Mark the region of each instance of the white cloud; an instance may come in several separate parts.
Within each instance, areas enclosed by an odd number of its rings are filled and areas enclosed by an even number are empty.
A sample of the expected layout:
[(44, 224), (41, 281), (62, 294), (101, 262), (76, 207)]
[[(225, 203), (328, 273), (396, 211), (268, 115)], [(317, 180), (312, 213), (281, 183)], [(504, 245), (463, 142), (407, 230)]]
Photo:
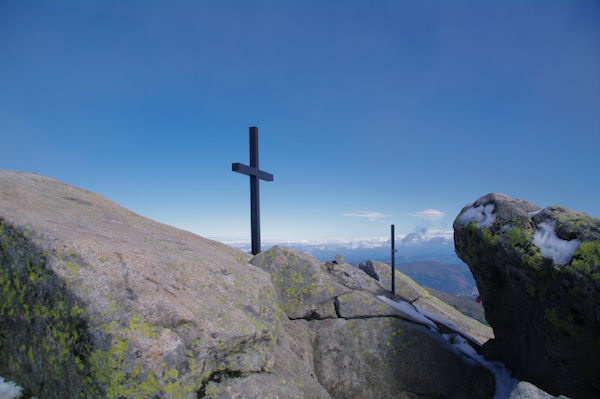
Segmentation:
[(431, 221), (440, 219), (444, 217), (445, 213), (441, 211), (434, 209), (426, 209), (424, 210), (411, 215), (417, 218), (418, 218)]
[(355, 212), (345, 213), (340, 216), (353, 217), (360, 217), (365, 218), (369, 221), (380, 222), (382, 218), (383, 219), (384, 219), (389, 217), (393, 215), (387, 215), (379, 212), (361, 211), (357, 211)]
[[(301, 240), (281, 240), (267, 237), (262, 239), (262, 247), (267, 248), (275, 245), (279, 245), (296, 248), (305, 251), (309, 251), (313, 249), (326, 250), (349, 250), (364, 249), (389, 248), (390, 244), (390, 236), (379, 237), (343, 239)], [(406, 245), (410, 246), (419, 245), (451, 245), (453, 241), (453, 230), (429, 230), (424, 227), (419, 227), (414, 232), (406, 234), (402, 233), (396, 233), (396, 245), (401, 246)], [(242, 239), (235, 237), (208, 237), (239, 249), (246, 250), (250, 249), (250, 242), (248, 238)]]
[(405, 235), (400, 239), (400, 243), (406, 245), (410, 245), (433, 244), (442, 245), (451, 243), (453, 239), (453, 230), (429, 229), (423, 226), (418, 226), (414, 232)]

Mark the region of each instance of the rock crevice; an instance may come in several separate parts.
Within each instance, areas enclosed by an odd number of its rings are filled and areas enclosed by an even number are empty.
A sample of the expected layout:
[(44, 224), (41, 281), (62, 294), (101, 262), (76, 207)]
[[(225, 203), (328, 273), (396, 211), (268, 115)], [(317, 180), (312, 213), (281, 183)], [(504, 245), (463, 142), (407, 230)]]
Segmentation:
[[(251, 263), (270, 273), (286, 314), (293, 322), (300, 322), (314, 334), (312, 340), (314, 373), (320, 383), (333, 398), (394, 397), (409, 397), (416, 392), (426, 392), (422, 397), (493, 397), (494, 383), (492, 375), (486, 369), (466, 362), (443, 346), (440, 334), (429, 330), (436, 322), (419, 322), (399, 312), (379, 299), (376, 295), (389, 294), (374, 278), (344, 262), (339, 255), (335, 261), (322, 264), (315, 259), (292, 249), (276, 246), (252, 258)], [(415, 361), (425, 369), (429, 372), (422, 373), (415, 370)], [(323, 303), (331, 304), (331, 312), (323, 312)], [(447, 375), (446, 367), (451, 367), (457, 374)], [(470, 339), (472, 345), (480, 351), (480, 344)], [(294, 265), (288, 271), (280, 265)], [(439, 368), (439, 364), (445, 364), (444, 370)], [(286, 302), (297, 306), (285, 306)]]

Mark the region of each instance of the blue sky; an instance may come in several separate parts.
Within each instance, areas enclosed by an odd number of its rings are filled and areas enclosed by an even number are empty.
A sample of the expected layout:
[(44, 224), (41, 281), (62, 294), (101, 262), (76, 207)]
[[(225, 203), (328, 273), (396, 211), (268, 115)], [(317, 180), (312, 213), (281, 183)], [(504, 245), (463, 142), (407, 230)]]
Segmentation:
[(489, 192), (500, 192), (545, 206), (559, 204), (600, 218), (600, 2), (588, 1), (26, 1), (0, 0), (0, 168), (36, 172), (101, 194), (142, 215), (206, 236), (229, 240), (249, 240), (249, 179), (231, 171), (231, 162), (248, 163), (248, 126), (259, 126), (261, 168), (275, 175), (274, 182), (260, 184), (263, 240), (376, 240), (387, 236), (392, 222), (400, 236), (416, 232), (422, 237), (448, 237), (453, 220), (464, 205)]

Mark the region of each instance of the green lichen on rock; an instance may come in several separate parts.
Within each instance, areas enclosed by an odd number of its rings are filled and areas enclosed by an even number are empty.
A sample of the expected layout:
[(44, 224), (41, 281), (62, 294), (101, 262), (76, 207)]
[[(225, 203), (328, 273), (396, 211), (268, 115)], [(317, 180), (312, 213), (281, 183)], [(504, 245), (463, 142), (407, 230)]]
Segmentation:
[(331, 276), (327, 272), (327, 268), (317, 260), (295, 250), (278, 246), (274, 247), (255, 256), (250, 263), (261, 268), (270, 273), (272, 281), (276, 291), (281, 309), (291, 318), (302, 318), (306, 317), (325, 318), (336, 317), (333, 305), (334, 298), (349, 290), (342, 286)]
[(552, 221), (555, 225), (557, 235), (562, 239), (567, 240), (578, 239), (583, 241), (600, 240), (600, 231), (598, 228), (598, 219), (581, 212), (574, 211), (561, 206), (552, 206), (544, 209), (532, 218), (537, 223), (546, 220)]
[[(132, 338), (138, 336), (152, 341), (160, 338), (157, 328), (135, 314), (124, 324), (113, 321), (98, 328), (93, 326), (85, 304), (80, 302), (70, 288), (72, 282), (59, 278), (48, 264), (52, 261), (58, 266), (80, 263), (73, 260), (74, 254), (64, 252), (52, 253), (39, 248), (29, 240), (30, 234), (25, 234), (0, 219), (0, 375), (24, 387), (26, 395), (47, 398), (143, 398), (155, 396), (178, 398), (188, 398), (203, 384), (200, 378), (181, 378), (179, 370), (161, 361), (160, 367), (147, 368), (135, 352)], [(186, 374), (201, 374), (189, 353)], [(116, 308), (106, 314), (114, 315), (120, 309)]]
[(573, 315), (570, 313), (563, 317), (560, 317), (558, 313), (561, 309), (553, 308), (551, 309), (546, 309), (544, 313), (544, 319), (550, 323), (555, 327), (560, 330), (561, 330), (570, 335), (575, 335), (576, 333), (575, 329), (573, 325)]
[[(110, 399), (129, 398), (144, 398), (158, 395), (162, 397), (168, 395), (174, 398), (188, 398), (201, 384), (192, 380), (184, 381), (179, 379), (179, 372), (176, 368), (170, 367), (164, 362), (160, 362), (158, 367), (146, 368), (140, 358), (132, 362), (136, 357), (134, 353), (131, 340), (134, 333), (139, 332), (148, 339), (155, 340), (159, 338), (156, 330), (145, 321), (134, 315), (124, 327), (115, 321), (102, 327), (110, 339), (110, 345), (107, 349), (95, 348), (90, 357), (91, 373), (88, 378), (94, 378), (103, 389), (103, 397)], [(192, 369), (193, 363), (191, 357), (188, 363)], [(198, 370), (189, 370), (194, 373)]]
[[(100, 393), (97, 380), (93, 375), (89, 359), (93, 349), (92, 340), (89, 334), (87, 316), (83, 306), (68, 290), (65, 283), (49, 270), (47, 266), (48, 255), (31, 243), (28, 238), (29, 234), (25, 234), (0, 221), (0, 373), (5, 377), (17, 382), (28, 389), (31, 394), (37, 397), (93, 397)], [(8, 331), (19, 331), (19, 334), (12, 334)]]
[(571, 263), (571, 267), (577, 270), (588, 273), (595, 273), (595, 277), (600, 269), (600, 243), (597, 241), (589, 241), (585, 242), (581, 242), (574, 254)]

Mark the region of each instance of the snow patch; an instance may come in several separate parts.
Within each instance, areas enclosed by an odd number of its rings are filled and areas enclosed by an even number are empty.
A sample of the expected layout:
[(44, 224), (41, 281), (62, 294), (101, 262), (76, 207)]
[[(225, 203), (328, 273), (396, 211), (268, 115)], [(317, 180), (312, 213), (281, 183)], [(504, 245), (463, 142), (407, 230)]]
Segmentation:
[(510, 373), (502, 362), (496, 361), (492, 362), (487, 360), (476, 352), (466, 339), (457, 334), (443, 334), (442, 336), (447, 342), (451, 351), (456, 354), (469, 364), (475, 364), (486, 368), (495, 376), (495, 393), (493, 399), (505, 399), (509, 398), (512, 391), (517, 385), (519, 381), (512, 377)]
[[(463, 332), (458, 330), (454, 324), (434, 314), (404, 301), (395, 301), (384, 296), (378, 296), (376, 297), (400, 312), (402, 316), (419, 324), (424, 325), (437, 334), (446, 347), (468, 364), (473, 365), (478, 365), (486, 368), (494, 375), (495, 381), (495, 393), (493, 399), (508, 399), (512, 391), (517, 385), (519, 381), (511, 376), (503, 363), (498, 361), (492, 362), (487, 360), (474, 349), (462, 335), (469, 336)], [(450, 329), (456, 331), (456, 333), (441, 334), (433, 321), (437, 322), (444, 325)]]
[(413, 305), (403, 301), (399, 302), (395, 301), (384, 296), (377, 296), (377, 298), (399, 311), (401, 315), (407, 319), (430, 328), (437, 331), (437, 328), (435, 324), (418, 310), (418, 308)]
[(0, 377), (0, 399), (12, 399), (21, 398), (22, 388), (10, 381), (6, 382), (3, 377)]
[(496, 214), (493, 214), (494, 208), (494, 204), (489, 204), (487, 205), (481, 205), (476, 207), (472, 207), (468, 209), (458, 218), (457, 222), (461, 225), (466, 225), (473, 222), (473, 221), (477, 222), (477, 227), (480, 228), (491, 226), (495, 222), (496, 218)]
[(432, 321), (439, 324), (443, 325), (447, 328), (451, 330), (453, 330), (460, 333), (464, 335), (469, 335), (462, 331), (453, 323), (447, 320), (446, 320), (439, 316), (422, 308), (418, 307), (416, 307), (421, 314), (422, 314)]
[(533, 238), (533, 244), (537, 246), (540, 250), (542, 257), (552, 259), (556, 265), (564, 265), (569, 263), (574, 253), (577, 249), (579, 245), (579, 240), (574, 239), (569, 241), (561, 239), (556, 235), (554, 222), (550, 221), (544, 221), (538, 225)]
[(530, 212), (528, 212), (528, 215), (531, 217), (533, 217), (542, 211), (544, 209), (541, 209), (536, 211)]

